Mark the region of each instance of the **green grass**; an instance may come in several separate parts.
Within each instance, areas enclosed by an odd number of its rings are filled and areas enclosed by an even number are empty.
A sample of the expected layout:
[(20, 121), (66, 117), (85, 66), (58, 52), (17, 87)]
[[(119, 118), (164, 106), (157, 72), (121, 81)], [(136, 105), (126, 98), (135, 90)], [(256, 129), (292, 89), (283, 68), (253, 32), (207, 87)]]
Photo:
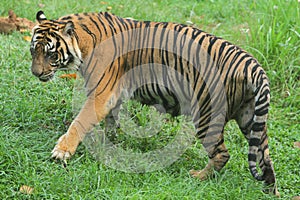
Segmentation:
[[(72, 106), (72, 90), (74, 81), (57, 79), (49, 83), (41, 83), (30, 73), (31, 57), (29, 51), (29, 43), (22, 38), (26, 34), (14, 33), (10, 35), (0, 35), (0, 76), (1, 80), (0, 95), (0, 199), (7, 199), (274, 199), (272, 195), (266, 195), (261, 192), (262, 184), (254, 180), (248, 171), (247, 154), (248, 145), (242, 136), (235, 123), (229, 123), (226, 129), (227, 134), (225, 140), (232, 157), (224, 169), (213, 179), (202, 182), (189, 176), (188, 171), (193, 168), (200, 169), (205, 166), (207, 160), (199, 141), (194, 142), (181, 157), (171, 165), (160, 170), (149, 173), (128, 173), (113, 169), (94, 159), (87, 149), (82, 144), (73, 158), (64, 169), (61, 163), (50, 160), (50, 153), (58, 137), (66, 131), (73, 117)], [(45, 1), (29, 0), (13, 1), (3, 0), (1, 3), (0, 16), (6, 16), (9, 9), (13, 9), (19, 16), (34, 20), (36, 12), (41, 9), (39, 4), (44, 4), (43, 10), (49, 18), (55, 18), (71, 13), (106, 10), (106, 6), (112, 6), (112, 12), (120, 16), (153, 21), (170, 21), (184, 23), (191, 21), (199, 28), (227, 39), (252, 53), (259, 60), (266, 70), (271, 82), (272, 101), (268, 125), (271, 155), (277, 175), (278, 186), (282, 199), (289, 199), (300, 194), (300, 150), (293, 147), (293, 143), (300, 140), (300, 10), (298, 1), (283, 1), (279, 0), (263, 1), (230, 0), (225, 2), (220, 0), (200, 1), (165, 0), (161, 1), (123, 0), (107, 1), (109, 4), (101, 4), (101, 1)], [(122, 136), (124, 148), (131, 145), (144, 151), (145, 142)], [(34, 188), (34, 193), (30, 195), (21, 194), (18, 189), (23, 185), (28, 185)], [(155, 141), (162, 142), (159, 138), (149, 141), (153, 148), (157, 147)], [(166, 132), (172, 131), (173, 123), (165, 128)], [(140, 116), (142, 121), (147, 115), (142, 112)], [(167, 141), (167, 136), (163, 135)]]

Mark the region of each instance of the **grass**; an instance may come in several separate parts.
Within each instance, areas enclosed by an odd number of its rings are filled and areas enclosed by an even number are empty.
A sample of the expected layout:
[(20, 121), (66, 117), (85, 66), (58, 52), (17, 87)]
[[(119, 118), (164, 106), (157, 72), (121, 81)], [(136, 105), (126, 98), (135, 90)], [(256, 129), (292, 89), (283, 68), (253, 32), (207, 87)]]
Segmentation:
[[(1, 74), (0, 103), (0, 199), (7, 199), (274, 199), (272, 195), (266, 195), (261, 192), (262, 184), (254, 180), (248, 171), (247, 156), (247, 144), (234, 123), (229, 123), (226, 129), (227, 134), (225, 140), (232, 157), (224, 169), (213, 179), (203, 182), (189, 177), (188, 171), (193, 168), (199, 169), (205, 166), (207, 159), (201, 148), (199, 141), (195, 141), (176, 162), (165, 168), (149, 173), (128, 173), (113, 169), (94, 159), (84, 145), (80, 146), (77, 153), (65, 168), (61, 163), (50, 160), (50, 153), (58, 137), (66, 131), (73, 117), (72, 106), (72, 89), (74, 84), (72, 80), (57, 79), (49, 83), (40, 83), (30, 72), (31, 59), (29, 51), (29, 43), (23, 39), (24, 34), (14, 33), (10, 35), (0, 35), (0, 68)], [(106, 10), (108, 6), (112, 7), (112, 12), (123, 17), (157, 21), (172, 21), (182, 23), (192, 21), (197, 27), (227, 39), (252, 53), (262, 63), (271, 81), (272, 101), (268, 125), (270, 140), (270, 150), (276, 171), (279, 190), (282, 199), (290, 199), (294, 196), (300, 196), (300, 150), (293, 147), (293, 143), (300, 140), (300, 88), (300, 4), (296, 1), (282, 1), (278, 0), (262, 1), (231, 0), (226, 2), (218, 0), (204, 1), (181, 1), (177, 0), (149, 1), (116, 0), (105, 3), (98, 1), (54, 1), (3, 0), (0, 15), (5, 17), (9, 9), (13, 9), (19, 16), (34, 20), (36, 11), (43, 9), (49, 18), (55, 18), (71, 13)], [(124, 147), (133, 146), (141, 149), (146, 145), (137, 139), (131, 140), (124, 136)], [(33, 194), (21, 194), (18, 189), (24, 184), (34, 188)], [(141, 119), (148, 116), (142, 110)], [(164, 128), (169, 132), (173, 125)], [(155, 149), (155, 139), (151, 143)]]

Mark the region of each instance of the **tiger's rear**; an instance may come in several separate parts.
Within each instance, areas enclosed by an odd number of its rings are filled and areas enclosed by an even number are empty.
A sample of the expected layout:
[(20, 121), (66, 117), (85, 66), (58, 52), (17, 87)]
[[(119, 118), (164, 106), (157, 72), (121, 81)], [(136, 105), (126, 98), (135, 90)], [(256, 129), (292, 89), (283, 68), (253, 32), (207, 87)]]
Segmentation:
[[(191, 115), (196, 129), (196, 135), (200, 139), (208, 154), (209, 161), (206, 167), (201, 171), (192, 170), (190, 174), (203, 180), (208, 178), (212, 175), (214, 170), (219, 171), (223, 168), (230, 157), (224, 143), (224, 127), (229, 120), (235, 119), (249, 143), (248, 161), (251, 174), (258, 180), (263, 180), (268, 187), (268, 191), (278, 195), (274, 170), (269, 155), (266, 124), (270, 98), (270, 91), (267, 76), (257, 61), (249, 54), (231, 43), (195, 28), (172, 23), (142, 22), (118, 17), (108, 13), (99, 13), (79, 14), (63, 17), (57, 20), (47, 20), (42, 12), (37, 12), (37, 19), (40, 24), (34, 28), (34, 33), (31, 45), (31, 50), (33, 59), (32, 72), (43, 81), (49, 81), (56, 71), (62, 68), (69, 68), (73, 66), (80, 71), (84, 78), (87, 91), (87, 100), (82, 109), (71, 125), (67, 133), (60, 138), (53, 151), (53, 157), (64, 160), (74, 154), (78, 145), (95, 124), (107, 117), (111, 111), (117, 106), (122, 94), (126, 94), (137, 99), (146, 104), (161, 104), (171, 115), (187, 114)], [(262, 176), (257, 172), (256, 166), (257, 160), (262, 172)]]

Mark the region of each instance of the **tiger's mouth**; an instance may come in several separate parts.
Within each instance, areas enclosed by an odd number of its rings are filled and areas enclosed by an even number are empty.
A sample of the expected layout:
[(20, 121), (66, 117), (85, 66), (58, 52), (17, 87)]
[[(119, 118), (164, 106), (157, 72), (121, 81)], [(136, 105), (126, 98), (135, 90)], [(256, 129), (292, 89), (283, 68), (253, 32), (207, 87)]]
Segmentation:
[(43, 73), (40, 77), (39, 75), (39, 80), (43, 82), (46, 82), (50, 80), (54, 77), (54, 71), (51, 71), (47, 73)]

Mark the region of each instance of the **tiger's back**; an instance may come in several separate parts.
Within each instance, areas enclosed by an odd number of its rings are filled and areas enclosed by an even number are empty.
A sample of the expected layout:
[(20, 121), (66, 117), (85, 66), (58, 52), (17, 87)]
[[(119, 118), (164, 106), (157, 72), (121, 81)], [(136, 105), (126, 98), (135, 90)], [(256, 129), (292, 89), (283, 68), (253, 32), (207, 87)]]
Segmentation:
[[(74, 154), (78, 144), (92, 127), (107, 116), (115, 107), (122, 94), (126, 94), (137, 99), (146, 104), (160, 104), (169, 112), (174, 115), (183, 114), (190, 114), (196, 127), (197, 137), (201, 139), (210, 159), (208, 164), (202, 171), (191, 171), (191, 175), (204, 179), (208, 178), (215, 170), (220, 171), (229, 159), (229, 154), (224, 144), (223, 133), (225, 124), (231, 119), (235, 119), (249, 143), (248, 163), (251, 173), (258, 180), (264, 180), (270, 192), (277, 194), (274, 170), (269, 156), (266, 126), (270, 95), (269, 83), (266, 74), (255, 58), (243, 50), (227, 41), (204, 32), (196, 28), (174, 23), (145, 22), (121, 18), (109, 13), (85, 13), (66, 16), (56, 20), (47, 20), (43, 13), (39, 12), (36, 19), (41, 23), (34, 30), (31, 48), (33, 59), (32, 70), (34, 74), (44, 81), (49, 80), (57, 70), (75, 65), (84, 77), (87, 90), (87, 101), (66, 134), (62, 136), (53, 151), (53, 156), (62, 159), (67, 158)], [(257, 160), (263, 173), (259, 175), (256, 168)], [(95, 117), (90, 116), (91, 110), (95, 111)]]

